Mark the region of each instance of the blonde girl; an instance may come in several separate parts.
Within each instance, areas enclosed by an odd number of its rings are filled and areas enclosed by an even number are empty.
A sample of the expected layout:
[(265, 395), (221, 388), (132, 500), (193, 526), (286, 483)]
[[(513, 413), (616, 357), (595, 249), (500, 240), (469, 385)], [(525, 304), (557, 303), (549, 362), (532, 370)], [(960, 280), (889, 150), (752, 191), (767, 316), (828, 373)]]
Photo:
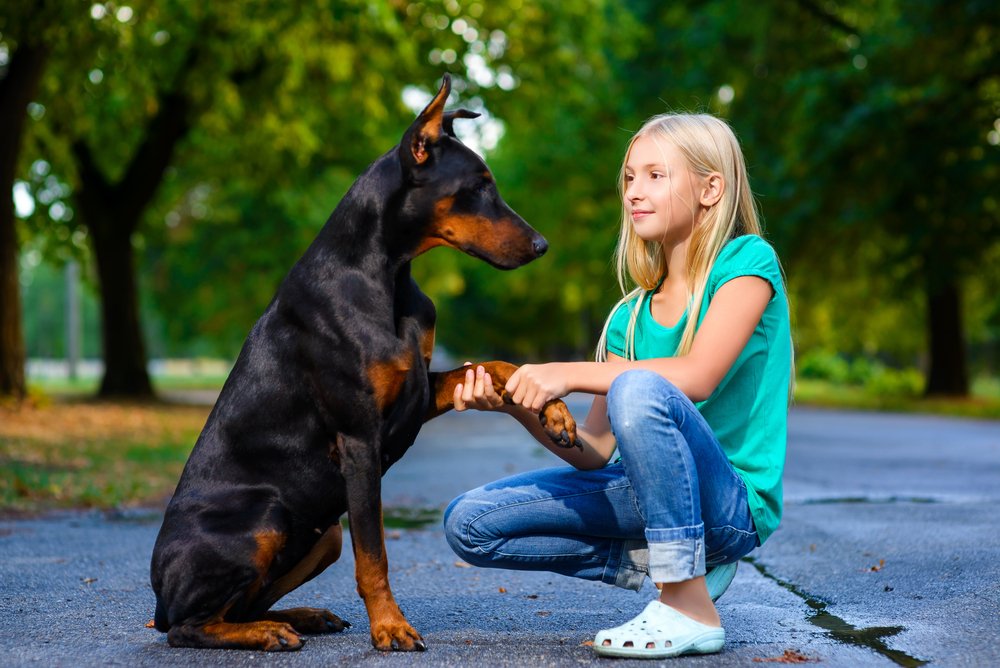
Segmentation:
[[(550, 571), (638, 590), (648, 575), (660, 592), (633, 621), (597, 633), (593, 649), (600, 654), (649, 659), (721, 650), (725, 636), (714, 603), (732, 581), (739, 559), (764, 542), (780, 522), (788, 394), (792, 365), (788, 306), (779, 262), (771, 246), (763, 239), (739, 143), (726, 122), (707, 114), (664, 114), (648, 120), (629, 142), (621, 172), (622, 222), (616, 257), (619, 282), (636, 286), (610, 311), (593, 361), (523, 365), (506, 384), (515, 405), (503, 405), (482, 367), (471, 368), (455, 392), (456, 409), (505, 410), (570, 467), (545, 469), (507, 478), (463, 494), (452, 502), (445, 513), (446, 536), (454, 550), (467, 561), (478, 566)], [(582, 450), (553, 447), (539, 425), (536, 414), (547, 402), (572, 392), (594, 394), (593, 404), (579, 432)]]

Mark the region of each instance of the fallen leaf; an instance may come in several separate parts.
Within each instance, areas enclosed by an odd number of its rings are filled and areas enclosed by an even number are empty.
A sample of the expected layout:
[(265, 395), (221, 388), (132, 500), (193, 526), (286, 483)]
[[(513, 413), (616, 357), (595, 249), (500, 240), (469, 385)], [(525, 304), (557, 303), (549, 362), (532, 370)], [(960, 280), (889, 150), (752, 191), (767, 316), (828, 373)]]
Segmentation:
[(881, 571), (885, 564), (885, 559), (880, 559), (878, 564), (871, 567), (870, 568), (870, 572), (876, 572)]
[(145, 624), (145, 628), (155, 628), (155, 623), (153, 619), (151, 619)]
[(469, 568), (472, 566), (471, 565), (463, 561), (456, 561), (455, 563), (454, 561), (454, 566), (461, 568)]
[(98, 578), (81, 578), (81, 582), (84, 584), (90, 584), (98, 580), (96, 579)]
[(540, 595), (536, 594), (530, 594), (526, 596), (526, 598), (531, 599), (538, 599)]
[(580, 646), (593, 646), (594, 643), (593, 640), (586, 640), (582, 642), (581, 641)]
[(778, 657), (762, 658), (754, 658), (752, 662), (768, 662), (794, 664), (814, 662), (819, 660), (807, 656), (793, 649), (786, 649), (782, 655)]
[(503, 587), (499, 587), (498, 591), (502, 594), (507, 593), (507, 590)]
[(537, 614), (536, 615), (543, 617), (545, 617), (551, 615), (551, 611), (539, 611), (535, 613)]

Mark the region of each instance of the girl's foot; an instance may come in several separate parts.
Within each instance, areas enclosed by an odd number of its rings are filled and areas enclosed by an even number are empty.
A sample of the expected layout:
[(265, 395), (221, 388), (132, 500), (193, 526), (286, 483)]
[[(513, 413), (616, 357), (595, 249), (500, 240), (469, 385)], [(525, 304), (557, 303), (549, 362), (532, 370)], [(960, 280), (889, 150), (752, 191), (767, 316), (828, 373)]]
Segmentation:
[(724, 645), (725, 633), (721, 627), (703, 624), (654, 599), (636, 618), (618, 627), (601, 631), (595, 636), (594, 649), (598, 655), (634, 658), (665, 658), (687, 654), (708, 654), (720, 651)]

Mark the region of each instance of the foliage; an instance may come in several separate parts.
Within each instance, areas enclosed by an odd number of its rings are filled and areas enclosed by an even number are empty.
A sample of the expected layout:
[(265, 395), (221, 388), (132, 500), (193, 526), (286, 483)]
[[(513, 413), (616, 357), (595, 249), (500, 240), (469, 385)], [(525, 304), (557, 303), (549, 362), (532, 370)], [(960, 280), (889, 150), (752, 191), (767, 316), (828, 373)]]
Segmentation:
[[(459, 133), (482, 142), (504, 198), (550, 241), (548, 255), (510, 274), (450, 251), (435, 250), (415, 262), (415, 276), (439, 307), (438, 341), (460, 357), (504, 356), (519, 359), (587, 356), (618, 293), (609, 262), (620, 222), (616, 178), (626, 140), (646, 117), (667, 110), (707, 110), (727, 118), (741, 138), (769, 236), (785, 262), (801, 369), (812, 374), (811, 350), (879, 362), (853, 376), (870, 384), (916, 392), (912, 374), (889, 370), (927, 366), (933, 314), (925, 297), (943, 284), (958, 284), (975, 368), (995, 373), (1000, 328), (1000, 209), (994, 193), (1000, 170), (999, 6), (975, 0), (756, 3), (593, 0), (368, 2), (216, 3), (135, 1), (129, 20), (119, 20), (117, 5), (99, 20), (74, 8), (43, 23), (57, 46), (32, 117), (20, 178), (39, 203), (25, 226), (29, 248), (58, 263), (72, 255), (92, 263), (72, 199), (80, 183), (69, 147), (79, 138), (95, 149), (102, 171), (117, 179), (136, 151), (165, 90), (182, 80), (193, 107), (192, 122), (134, 239), (140, 258), (146, 328), (158, 355), (219, 354), (231, 358), (281, 280), (361, 169), (398, 141), (414, 112), (402, 100), (432, 90), (444, 69), (456, 76), (453, 104), (487, 112), (485, 120), (458, 122)], [(16, 46), (17, 23), (0, 18), (3, 43)]]

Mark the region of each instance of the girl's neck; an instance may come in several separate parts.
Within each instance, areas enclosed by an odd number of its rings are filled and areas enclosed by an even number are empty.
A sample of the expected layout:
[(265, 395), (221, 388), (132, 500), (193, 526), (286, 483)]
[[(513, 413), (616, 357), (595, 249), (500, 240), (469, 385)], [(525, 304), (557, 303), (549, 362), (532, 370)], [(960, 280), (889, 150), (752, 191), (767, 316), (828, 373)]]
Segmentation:
[(664, 247), (663, 250), (665, 256), (667, 271), (661, 289), (662, 290), (668, 287), (675, 287), (686, 284), (687, 280), (687, 262), (688, 250), (690, 243), (690, 238), (689, 238), (671, 247)]

